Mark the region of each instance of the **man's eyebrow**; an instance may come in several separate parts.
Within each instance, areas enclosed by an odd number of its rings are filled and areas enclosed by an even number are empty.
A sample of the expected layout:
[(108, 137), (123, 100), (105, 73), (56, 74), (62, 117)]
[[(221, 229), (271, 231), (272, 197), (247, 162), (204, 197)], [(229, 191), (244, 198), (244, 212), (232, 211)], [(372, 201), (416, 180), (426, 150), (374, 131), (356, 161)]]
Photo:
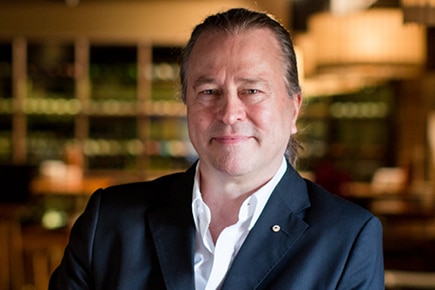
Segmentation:
[(241, 78), (237, 80), (239, 82), (245, 84), (268, 84), (268, 81), (266, 79), (259, 77), (255, 77), (257, 78)]
[(215, 80), (213, 78), (209, 77), (199, 77), (199, 78), (195, 80), (193, 84), (193, 88), (195, 88), (199, 86), (204, 84), (208, 84), (215, 83)]
[[(265, 79), (261, 77), (256, 77), (254, 78), (238, 78), (236, 81), (241, 84), (249, 85), (258, 84), (263, 84), (267, 85), (268, 81)], [(193, 88), (197, 88), (199, 86), (206, 84), (212, 84), (216, 83), (216, 82), (215, 78), (203, 76), (205, 77), (200, 77), (196, 79), (193, 83)]]

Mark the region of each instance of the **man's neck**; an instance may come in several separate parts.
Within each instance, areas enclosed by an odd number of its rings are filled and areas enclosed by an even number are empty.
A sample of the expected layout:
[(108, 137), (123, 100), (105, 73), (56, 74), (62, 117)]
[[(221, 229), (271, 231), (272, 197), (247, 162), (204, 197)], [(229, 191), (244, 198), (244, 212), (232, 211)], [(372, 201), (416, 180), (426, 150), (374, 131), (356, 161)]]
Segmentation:
[(254, 176), (230, 176), (220, 172), (216, 172), (210, 171), (214, 174), (212, 174), (200, 165), (199, 170), (200, 186), (200, 190), (202, 194), (202, 198), (209, 208), (211, 213), (211, 221), (209, 229), (215, 243), (222, 230), (231, 225), (235, 224), (238, 220), (239, 211), (241, 206), (246, 199), (271, 180), (278, 170), (279, 166), (274, 170), (272, 170), (268, 173), (258, 174)]

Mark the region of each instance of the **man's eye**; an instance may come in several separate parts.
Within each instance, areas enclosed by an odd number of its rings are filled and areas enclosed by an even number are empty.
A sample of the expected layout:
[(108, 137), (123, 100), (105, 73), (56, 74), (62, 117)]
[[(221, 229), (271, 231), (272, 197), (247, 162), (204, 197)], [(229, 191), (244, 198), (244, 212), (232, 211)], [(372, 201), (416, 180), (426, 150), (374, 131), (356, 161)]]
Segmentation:
[(201, 91), (201, 94), (208, 95), (212, 95), (216, 94), (216, 90), (212, 89), (209, 89)]
[(263, 100), (266, 96), (266, 95), (263, 90), (257, 89), (244, 89), (240, 95), (241, 98), (243, 98), (244, 102), (248, 104), (254, 104), (259, 102)]
[(245, 89), (244, 91), (243, 89), (242, 95), (253, 97), (253, 96), (257, 97), (261, 95), (262, 95), (262, 91), (258, 89)]
[(255, 94), (259, 93), (259, 90), (255, 89), (250, 89), (246, 90), (246, 93), (249, 94)]

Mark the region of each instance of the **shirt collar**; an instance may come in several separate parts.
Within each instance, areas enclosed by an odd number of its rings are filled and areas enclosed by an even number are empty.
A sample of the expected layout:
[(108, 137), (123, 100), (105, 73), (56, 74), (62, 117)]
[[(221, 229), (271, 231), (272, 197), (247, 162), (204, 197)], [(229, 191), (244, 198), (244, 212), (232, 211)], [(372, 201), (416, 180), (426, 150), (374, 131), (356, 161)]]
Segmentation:
[[(239, 213), (239, 218), (249, 218), (252, 214), (252, 218), (248, 229), (252, 228), (259, 217), (275, 187), (281, 179), (287, 169), (287, 163), (284, 156), (282, 162), (278, 170), (272, 178), (264, 185), (244, 201)], [(196, 229), (200, 234), (202, 238), (207, 234), (211, 216), (208, 206), (204, 203), (200, 189), (199, 166), (199, 161), (196, 167), (196, 172), (194, 180), (192, 203), (192, 211)], [(246, 210), (246, 205), (250, 203), (250, 210)]]

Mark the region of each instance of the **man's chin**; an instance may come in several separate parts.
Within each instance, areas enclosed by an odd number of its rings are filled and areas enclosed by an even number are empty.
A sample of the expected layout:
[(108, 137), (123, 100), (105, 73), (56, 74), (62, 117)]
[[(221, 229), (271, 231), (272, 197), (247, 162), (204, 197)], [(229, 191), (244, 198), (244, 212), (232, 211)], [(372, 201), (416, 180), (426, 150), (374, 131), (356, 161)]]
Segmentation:
[(245, 160), (237, 160), (239, 161), (233, 160), (225, 162), (219, 162), (215, 164), (215, 168), (219, 171), (229, 176), (230, 177), (240, 177), (246, 175), (250, 172), (250, 168), (247, 163), (245, 158)]

